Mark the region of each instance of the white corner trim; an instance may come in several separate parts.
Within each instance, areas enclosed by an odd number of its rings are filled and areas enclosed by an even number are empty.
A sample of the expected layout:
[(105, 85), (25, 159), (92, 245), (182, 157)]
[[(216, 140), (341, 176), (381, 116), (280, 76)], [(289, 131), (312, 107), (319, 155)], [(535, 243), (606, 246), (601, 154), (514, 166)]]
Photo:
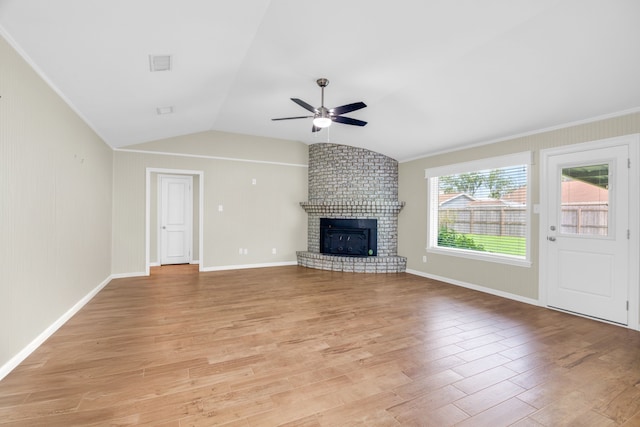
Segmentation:
[(121, 148), (114, 148), (114, 151), (143, 154), (147, 154), (165, 156), (171, 156), (193, 158), (208, 159), (239, 162), (285, 166), (305, 168), (308, 168), (308, 165), (304, 164), (287, 163), (283, 162), (266, 161), (247, 159), (226, 157), (206, 155), (190, 154), (184, 153), (166, 152), (147, 150), (141, 150)]
[(204, 267), (199, 271), (206, 272), (220, 271), (231, 270), (244, 269), (259, 268), (297, 265), (297, 261), (285, 261), (287, 262), (265, 263), (250, 264), (238, 265), (216, 266), (212, 267)]
[(543, 307), (538, 300), (529, 298), (506, 292), (497, 290), (483, 286), (456, 280), (426, 273), (410, 269), (406, 269), (407, 273), (450, 284), (470, 289), (497, 296), (532, 305)]
[(39, 66), (26, 52), (22, 47), (9, 33), (4, 27), (0, 25), (0, 34), (18, 54), (30, 67), (45, 83), (50, 89), (54, 91), (57, 95), (97, 136), (107, 145), (113, 150), (114, 148), (108, 141), (107, 139), (95, 125), (86, 116), (66, 95), (48, 76)]
[(412, 161), (449, 153), (460, 151), (473, 148), (480, 147), (491, 144), (513, 140), (525, 137), (573, 127), (624, 116), (640, 112), (640, 107), (634, 107), (629, 109), (614, 112), (601, 115), (579, 120), (564, 123), (534, 130), (478, 142), (472, 142), (456, 148), (450, 148), (428, 152), (422, 154), (414, 157), (398, 160), (399, 163), (406, 163)]
[(0, 367), (0, 381), (13, 370), (42, 344), (72, 317), (112, 280), (115, 276), (109, 276), (80, 300), (59, 318), (41, 333), (24, 348), (14, 356), (10, 360)]

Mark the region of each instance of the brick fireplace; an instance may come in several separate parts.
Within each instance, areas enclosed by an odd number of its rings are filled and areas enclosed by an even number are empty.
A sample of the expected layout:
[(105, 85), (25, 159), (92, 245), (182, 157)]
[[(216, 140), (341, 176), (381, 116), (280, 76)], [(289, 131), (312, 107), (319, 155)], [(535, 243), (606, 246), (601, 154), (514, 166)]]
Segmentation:
[[(397, 217), (405, 202), (398, 202), (398, 166), (397, 161), (381, 154), (360, 148), (342, 145), (325, 143), (319, 143), (309, 146), (309, 201), (300, 203), (308, 215), (308, 250), (297, 252), (298, 265), (327, 270), (351, 272), (384, 273), (404, 272), (406, 268), (406, 258), (397, 255)], [(323, 253), (321, 246), (321, 222), (327, 219), (359, 219), (376, 220), (376, 251), (371, 255), (350, 255), (349, 251), (345, 249), (345, 255)]]

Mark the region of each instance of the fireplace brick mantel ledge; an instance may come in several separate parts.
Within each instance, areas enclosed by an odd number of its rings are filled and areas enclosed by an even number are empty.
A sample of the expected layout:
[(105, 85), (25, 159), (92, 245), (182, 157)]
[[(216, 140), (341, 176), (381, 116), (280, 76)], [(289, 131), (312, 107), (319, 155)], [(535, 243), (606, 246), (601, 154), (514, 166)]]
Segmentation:
[(300, 205), (307, 213), (320, 214), (326, 214), (336, 213), (348, 215), (369, 214), (376, 214), (381, 213), (397, 215), (404, 206), (406, 202), (394, 201), (333, 201), (311, 202), (301, 202)]

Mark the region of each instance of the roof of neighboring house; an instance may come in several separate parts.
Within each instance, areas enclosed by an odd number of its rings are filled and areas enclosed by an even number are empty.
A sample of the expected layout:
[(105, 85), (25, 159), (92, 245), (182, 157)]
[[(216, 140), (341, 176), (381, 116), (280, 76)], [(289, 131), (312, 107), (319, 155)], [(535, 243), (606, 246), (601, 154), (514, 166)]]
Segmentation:
[(522, 205), (526, 204), (526, 200), (527, 186), (522, 186), (503, 196), (502, 200)]
[(473, 207), (503, 207), (522, 206), (522, 203), (518, 203), (502, 199), (484, 198), (486, 199), (477, 199), (471, 202), (470, 202), (468, 206)]
[[(562, 181), (562, 204), (584, 204), (608, 202), (608, 190), (586, 182), (576, 180)], [(521, 206), (526, 204), (526, 195), (527, 187), (523, 186), (505, 195), (501, 199), (483, 198), (476, 198), (464, 193), (439, 194), (439, 205), (442, 206), (462, 197), (468, 200), (468, 206), (475, 207), (510, 206)]]
[(447, 193), (445, 194), (439, 194), (439, 205), (442, 205), (448, 202), (450, 202), (458, 198), (464, 197), (470, 201), (474, 201), (475, 199), (471, 196), (465, 193)]
[(604, 202), (608, 202), (608, 190), (592, 184), (576, 180), (570, 181), (562, 181), (562, 204), (578, 204)]
[[(562, 181), (562, 200), (563, 204), (578, 204), (608, 202), (608, 190), (586, 182), (577, 180)], [(512, 203), (522, 204), (526, 204), (526, 195), (527, 187), (523, 186), (505, 195), (501, 200)]]
[[(517, 190), (511, 194), (521, 191), (521, 192), (510, 198), (497, 199), (489, 198), (476, 198), (465, 193), (459, 193), (439, 194), (439, 205), (442, 206), (446, 204), (449, 204), (457, 199), (463, 198), (467, 200), (467, 204), (464, 206), (479, 207), (491, 207), (498, 206), (502, 207), (507, 206), (520, 206), (526, 204), (526, 189), (521, 190), (523, 191)], [(523, 195), (520, 202), (519, 194)], [(462, 207), (461, 205), (456, 207)]]

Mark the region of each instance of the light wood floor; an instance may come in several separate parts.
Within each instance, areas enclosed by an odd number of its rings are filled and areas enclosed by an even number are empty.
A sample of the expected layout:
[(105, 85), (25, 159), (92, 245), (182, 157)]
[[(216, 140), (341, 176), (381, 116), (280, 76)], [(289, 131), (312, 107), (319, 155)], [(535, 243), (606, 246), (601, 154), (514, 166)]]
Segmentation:
[(97, 425), (209, 426), (214, 425), (251, 426), (491, 426), (640, 426), (640, 333), (621, 328), (440, 283), (407, 274), (368, 274), (334, 273), (295, 266), (198, 274), (194, 265), (154, 268), (151, 277), (115, 280), (0, 383), (0, 425), (50, 426)]

